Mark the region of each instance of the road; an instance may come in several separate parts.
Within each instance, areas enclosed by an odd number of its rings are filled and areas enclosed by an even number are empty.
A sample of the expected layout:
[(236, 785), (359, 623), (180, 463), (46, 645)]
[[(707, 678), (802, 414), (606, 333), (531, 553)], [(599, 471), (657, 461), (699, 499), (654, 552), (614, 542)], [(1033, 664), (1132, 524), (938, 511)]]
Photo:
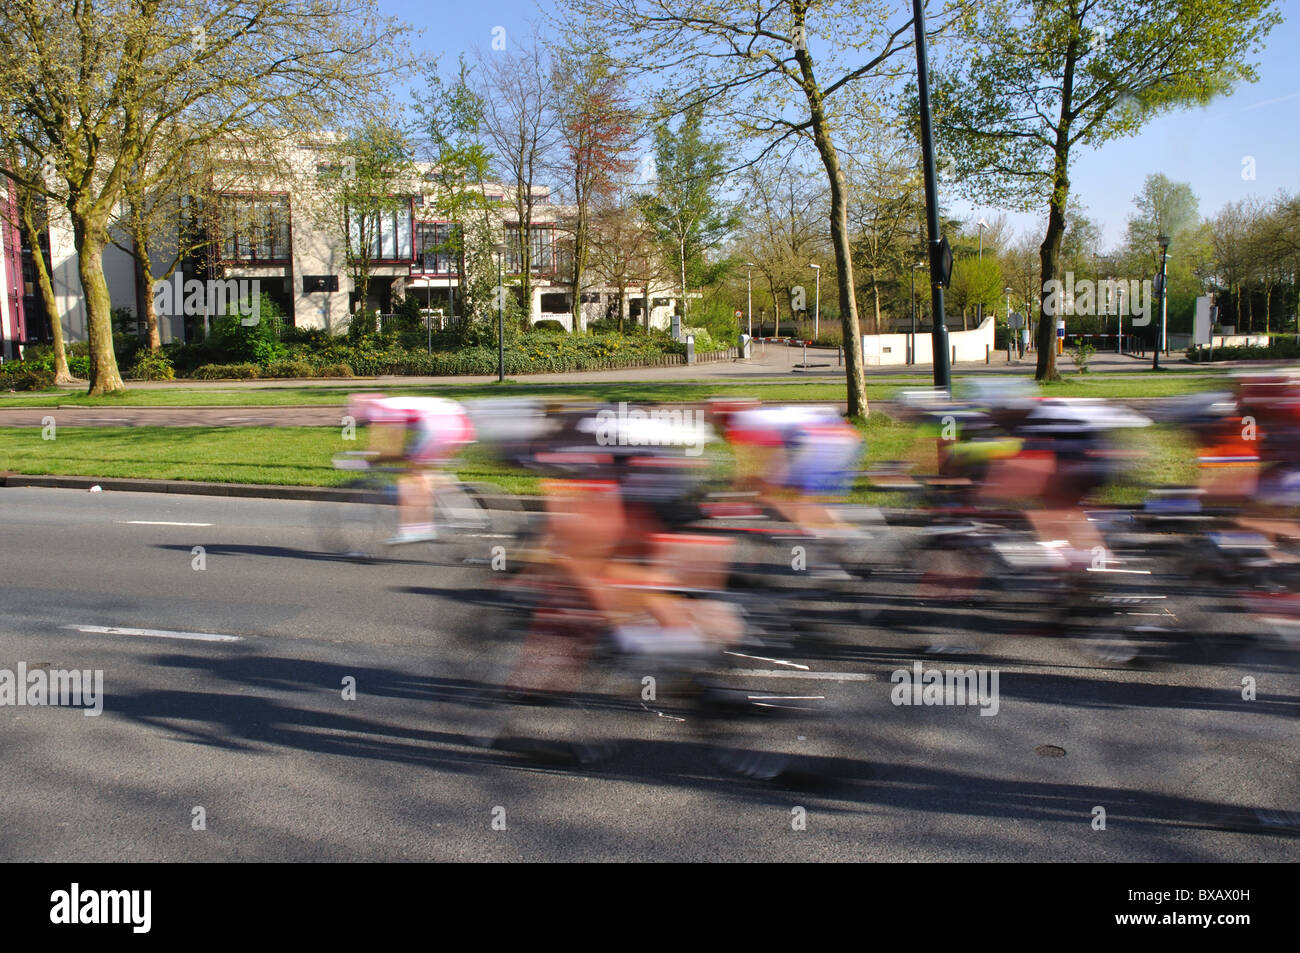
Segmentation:
[[(747, 659), (754, 683), (768, 692), (825, 696), (834, 718), (746, 727), (746, 740), (793, 750), (825, 777), (816, 783), (782, 784), (737, 778), (717, 767), (695, 726), (631, 703), (616, 722), (624, 744), (612, 759), (589, 766), (559, 766), (473, 745), (464, 674), (474, 666), (473, 647), (493, 623), (483, 607), (499, 583), (489, 568), (407, 559), (364, 566), (320, 552), (310, 503), (8, 487), (0, 490), (1, 670), (27, 665), (104, 671), (103, 715), (55, 707), (0, 707), (0, 861), (311, 860), (1280, 861), (1300, 860), (1300, 774), (1296, 768), (1300, 681), (1292, 658), (1255, 643), (1226, 640), (1213, 651), (1185, 652), (1146, 666), (1103, 666), (1056, 639), (999, 638), (1002, 623), (901, 608), (840, 629), (809, 658), (810, 670), (790, 679), (778, 660)], [(921, 651), (925, 634), (954, 624), (986, 631), (978, 664), (1000, 671), (1000, 706), (992, 718), (973, 707), (892, 705), (891, 672), (951, 664)], [(1242, 676), (1256, 678), (1257, 700), (1242, 700)], [(1093, 829), (1098, 806), (1106, 810), (1105, 830)], [(355, 679), (355, 700), (343, 698), (347, 678)]]

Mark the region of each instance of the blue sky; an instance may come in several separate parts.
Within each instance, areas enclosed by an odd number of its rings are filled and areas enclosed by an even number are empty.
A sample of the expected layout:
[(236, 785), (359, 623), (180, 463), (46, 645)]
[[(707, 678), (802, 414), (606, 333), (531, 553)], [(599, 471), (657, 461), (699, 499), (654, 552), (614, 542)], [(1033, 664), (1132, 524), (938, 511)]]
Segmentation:
[[(1175, 180), (1190, 183), (1200, 202), (1201, 215), (1211, 215), (1226, 203), (1251, 195), (1272, 196), (1280, 189), (1294, 192), (1300, 188), (1300, 37), (1300, 20), (1290, 16), (1297, 0), (1281, 0), (1280, 9), (1288, 18), (1274, 29), (1258, 59), (1259, 81), (1202, 108), (1180, 111), (1152, 120), (1135, 136), (1109, 143), (1096, 150), (1079, 150), (1072, 168), (1073, 200), (1102, 225), (1103, 244), (1110, 247), (1121, 241), (1134, 198), (1148, 173), (1161, 172)], [(530, 33), (529, 25), (543, 20), (543, 7), (533, 0), (492, 0), (455, 8), (451, 17), (446, 16), (447, 7), (414, 0), (378, 0), (381, 11), (424, 29), (414, 44), (425, 52), (441, 54), (444, 65), (452, 64), (460, 52), (489, 48), (494, 27), (505, 27), (507, 42)], [(1046, 226), (1044, 214), (1007, 214), (1016, 234), (1026, 229), (1038, 233)], [(1243, 160), (1253, 157), (1254, 180), (1243, 178)], [(952, 200), (950, 207), (958, 215), (970, 207)], [(978, 208), (970, 217), (997, 212)]]

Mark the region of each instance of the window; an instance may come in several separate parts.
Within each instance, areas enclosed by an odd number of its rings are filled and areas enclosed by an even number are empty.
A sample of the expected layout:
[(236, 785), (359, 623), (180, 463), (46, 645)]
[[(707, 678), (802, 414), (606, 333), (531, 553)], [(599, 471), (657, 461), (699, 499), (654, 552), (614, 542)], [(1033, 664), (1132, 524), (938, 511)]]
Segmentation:
[(456, 246), (459, 227), (451, 223), (416, 223), (416, 244), (417, 266), (424, 274), (457, 274), (459, 269), (459, 254)]
[(287, 261), (291, 258), (289, 199), (287, 195), (252, 196), (236, 195), (224, 195), (221, 200), (223, 258), (232, 261)]
[[(397, 209), (372, 214), (366, 228), (366, 239), (369, 246), (368, 256), (371, 261), (407, 261), (411, 260), (412, 236), (412, 214), (411, 205), (407, 204)], [(362, 238), (360, 224), (355, 218), (350, 222), (351, 241), (354, 249), (359, 249)]]
[[(531, 253), (530, 274), (551, 274), (556, 269), (553, 251), (553, 227), (545, 226), (533, 226), (529, 231), (529, 242)], [(506, 254), (505, 271), (516, 275), (522, 271), (520, 243), (520, 229), (518, 225), (506, 225), (506, 242), (508, 249)]]
[(570, 311), (569, 303), (570, 299), (566, 293), (545, 293), (540, 296), (540, 309), (542, 313), (553, 314), (564, 314)]

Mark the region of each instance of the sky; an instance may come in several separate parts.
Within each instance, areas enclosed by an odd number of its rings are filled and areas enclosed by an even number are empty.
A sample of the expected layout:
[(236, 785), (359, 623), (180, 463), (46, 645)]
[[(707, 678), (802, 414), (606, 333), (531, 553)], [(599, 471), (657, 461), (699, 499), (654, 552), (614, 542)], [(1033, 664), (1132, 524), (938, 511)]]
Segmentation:
[[(1147, 175), (1158, 172), (1193, 187), (1202, 216), (1211, 216), (1227, 203), (1253, 195), (1269, 198), (1281, 190), (1300, 191), (1300, 0), (1281, 0), (1278, 8), (1285, 18), (1269, 35), (1257, 59), (1259, 79), (1202, 108), (1180, 110), (1148, 121), (1138, 134), (1090, 150), (1077, 147), (1071, 173), (1073, 209), (1081, 209), (1102, 227), (1102, 245), (1112, 249), (1122, 241), (1128, 216)], [(459, 53), (490, 49), (495, 30), (503, 29), (506, 46), (530, 34), (530, 24), (540, 23), (553, 7), (550, 0), (485, 0), (447, 14), (446, 7), (421, 0), (378, 0), (380, 11), (423, 29), (412, 45), (426, 53), (440, 54), (444, 68), (453, 65)], [(1046, 211), (1039, 213), (1006, 213), (1014, 235), (1028, 231), (1038, 235), (1046, 228)], [(944, 198), (945, 203), (958, 217), (990, 217), (1002, 211)]]

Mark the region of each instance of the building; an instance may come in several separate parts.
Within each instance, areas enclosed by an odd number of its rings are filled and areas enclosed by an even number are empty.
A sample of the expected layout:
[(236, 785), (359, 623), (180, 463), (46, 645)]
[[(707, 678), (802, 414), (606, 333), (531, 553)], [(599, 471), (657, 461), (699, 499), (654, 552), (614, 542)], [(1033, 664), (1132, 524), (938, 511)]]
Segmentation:
[[(326, 143), (298, 143), (272, 163), (249, 163), (209, 191), (203, 213), (188, 214), (191, 204), (177, 200), (174, 231), (157, 242), (175, 252), (177, 235), (203, 234), (169, 281), (256, 280), (258, 289), (275, 301), (294, 326), (343, 333), (359, 304), (354, 278), (349, 272), (342, 224), (327, 214), (328, 201), (318, 186), (327, 167)], [(400, 297), (415, 296), (432, 321), (445, 323), (462, 315), (462, 290), (472, 279), (467, 261), (478, 256), (452, 254), (446, 245), (456, 225), (439, 216), (434, 171), (428, 163), (417, 163), (417, 177), (401, 190), (398, 208), (379, 217), (373, 230), (367, 307), (388, 314)], [(530, 231), (532, 292), (527, 311), (532, 322), (555, 320), (572, 330), (571, 257), (565, 248), (570, 207), (552, 203), (549, 188), (534, 190), (534, 220)], [(582, 325), (622, 313), (624, 321), (667, 329), (677, 302), (669, 280), (650, 278), (626, 283), (622, 296), (593, 269), (589, 269), (592, 283), (582, 290)], [(87, 339), (86, 318), (71, 230), (65, 211), (51, 209), (48, 255), (66, 338), (70, 343)], [(520, 230), (509, 186), (489, 182), (483, 188), (493, 246), (503, 243), (507, 249), (499, 264), (506, 288), (520, 295)], [(113, 309), (143, 314), (148, 282), (129, 253), (110, 245), (102, 257)], [(194, 339), (213, 314), (185, 314), (177, 297), (174, 304), (157, 307), (162, 342)], [(6, 317), (6, 340), (47, 340), (32, 323), (11, 328)], [(155, 255), (154, 274), (165, 272), (171, 263)], [(172, 297), (151, 299), (166, 304)]]

